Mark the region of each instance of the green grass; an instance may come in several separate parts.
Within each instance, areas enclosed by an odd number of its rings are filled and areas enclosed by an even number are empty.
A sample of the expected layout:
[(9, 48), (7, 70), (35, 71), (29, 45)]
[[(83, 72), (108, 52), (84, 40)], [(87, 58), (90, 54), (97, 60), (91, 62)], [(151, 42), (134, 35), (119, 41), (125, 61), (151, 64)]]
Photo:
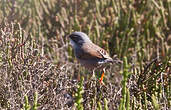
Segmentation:
[[(100, 109), (113, 110), (129, 108), (134, 110), (141, 109), (170, 109), (171, 103), (170, 97), (171, 93), (170, 75), (171, 71), (171, 0), (144, 0), (140, 1), (134, 0), (88, 0), (84, 1), (66, 0), (61, 1), (55, 0), (1, 0), (0, 3), (0, 109), (56, 109), (76, 109), (80, 108), (87, 109)], [(90, 80), (92, 72), (85, 69), (79, 65), (74, 56), (73, 50), (68, 43), (67, 35), (74, 31), (82, 31), (88, 34), (92, 41), (100, 46), (109, 52), (111, 57), (117, 56), (118, 59), (123, 61), (123, 64), (112, 64), (106, 71), (104, 81), (105, 85), (100, 85), (98, 81)], [(80, 87), (84, 92), (78, 92)], [(97, 76), (102, 73), (96, 71)], [(83, 75), (84, 81), (80, 80)], [(74, 94), (79, 94), (80, 98), (77, 96)], [(83, 101), (78, 103), (79, 100)]]

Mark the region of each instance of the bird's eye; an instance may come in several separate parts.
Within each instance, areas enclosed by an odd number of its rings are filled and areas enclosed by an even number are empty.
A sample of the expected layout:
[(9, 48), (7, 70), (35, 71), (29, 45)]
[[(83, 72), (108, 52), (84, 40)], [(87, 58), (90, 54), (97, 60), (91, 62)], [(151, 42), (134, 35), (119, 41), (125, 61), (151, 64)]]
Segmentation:
[(80, 36), (74, 35), (70, 36), (70, 37), (73, 41), (77, 43), (80, 39)]

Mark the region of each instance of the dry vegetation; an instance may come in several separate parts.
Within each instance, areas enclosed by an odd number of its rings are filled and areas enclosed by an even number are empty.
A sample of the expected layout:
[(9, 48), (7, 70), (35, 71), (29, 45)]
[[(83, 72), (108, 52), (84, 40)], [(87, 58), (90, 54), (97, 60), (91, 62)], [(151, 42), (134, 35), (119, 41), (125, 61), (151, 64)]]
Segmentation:
[[(90, 110), (123, 110), (127, 109), (138, 110), (169, 110), (171, 105), (171, 29), (171, 0), (83, 0), (1, 0), (0, 3), (0, 109), (13, 110), (28, 110), (32, 109), (45, 110), (74, 109), (83, 110), (81, 109)], [(92, 79), (91, 72), (80, 66), (74, 57), (72, 49), (68, 44), (68, 39), (65, 37), (73, 31), (82, 31), (88, 34), (94, 43), (99, 45), (108, 51), (113, 58), (117, 54), (117, 58), (123, 61), (123, 64), (114, 64), (109, 66), (105, 74), (104, 85), (99, 84), (98, 79), (100, 75), (100, 71), (96, 71), (97, 79)]]

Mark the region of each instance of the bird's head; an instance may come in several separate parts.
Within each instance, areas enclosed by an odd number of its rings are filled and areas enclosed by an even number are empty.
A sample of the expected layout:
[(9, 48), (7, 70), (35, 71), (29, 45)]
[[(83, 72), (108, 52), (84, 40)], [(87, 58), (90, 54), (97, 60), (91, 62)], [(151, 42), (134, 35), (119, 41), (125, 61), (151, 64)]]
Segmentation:
[(70, 42), (74, 49), (75, 48), (78, 46), (80, 46), (84, 44), (85, 43), (92, 43), (92, 41), (90, 39), (85, 33), (81, 32), (73, 32), (73, 33), (69, 35)]

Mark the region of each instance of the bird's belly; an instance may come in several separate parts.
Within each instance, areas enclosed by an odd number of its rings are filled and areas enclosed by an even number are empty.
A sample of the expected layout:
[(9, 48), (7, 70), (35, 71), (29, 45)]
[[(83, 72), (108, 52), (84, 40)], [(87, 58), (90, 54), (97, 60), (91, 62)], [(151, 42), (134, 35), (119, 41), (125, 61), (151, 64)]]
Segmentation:
[(93, 60), (82, 60), (78, 59), (78, 60), (82, 66), (83, 66), (89, 69), (93, 69), (98, 67), (99, 65), (97, 61)]

